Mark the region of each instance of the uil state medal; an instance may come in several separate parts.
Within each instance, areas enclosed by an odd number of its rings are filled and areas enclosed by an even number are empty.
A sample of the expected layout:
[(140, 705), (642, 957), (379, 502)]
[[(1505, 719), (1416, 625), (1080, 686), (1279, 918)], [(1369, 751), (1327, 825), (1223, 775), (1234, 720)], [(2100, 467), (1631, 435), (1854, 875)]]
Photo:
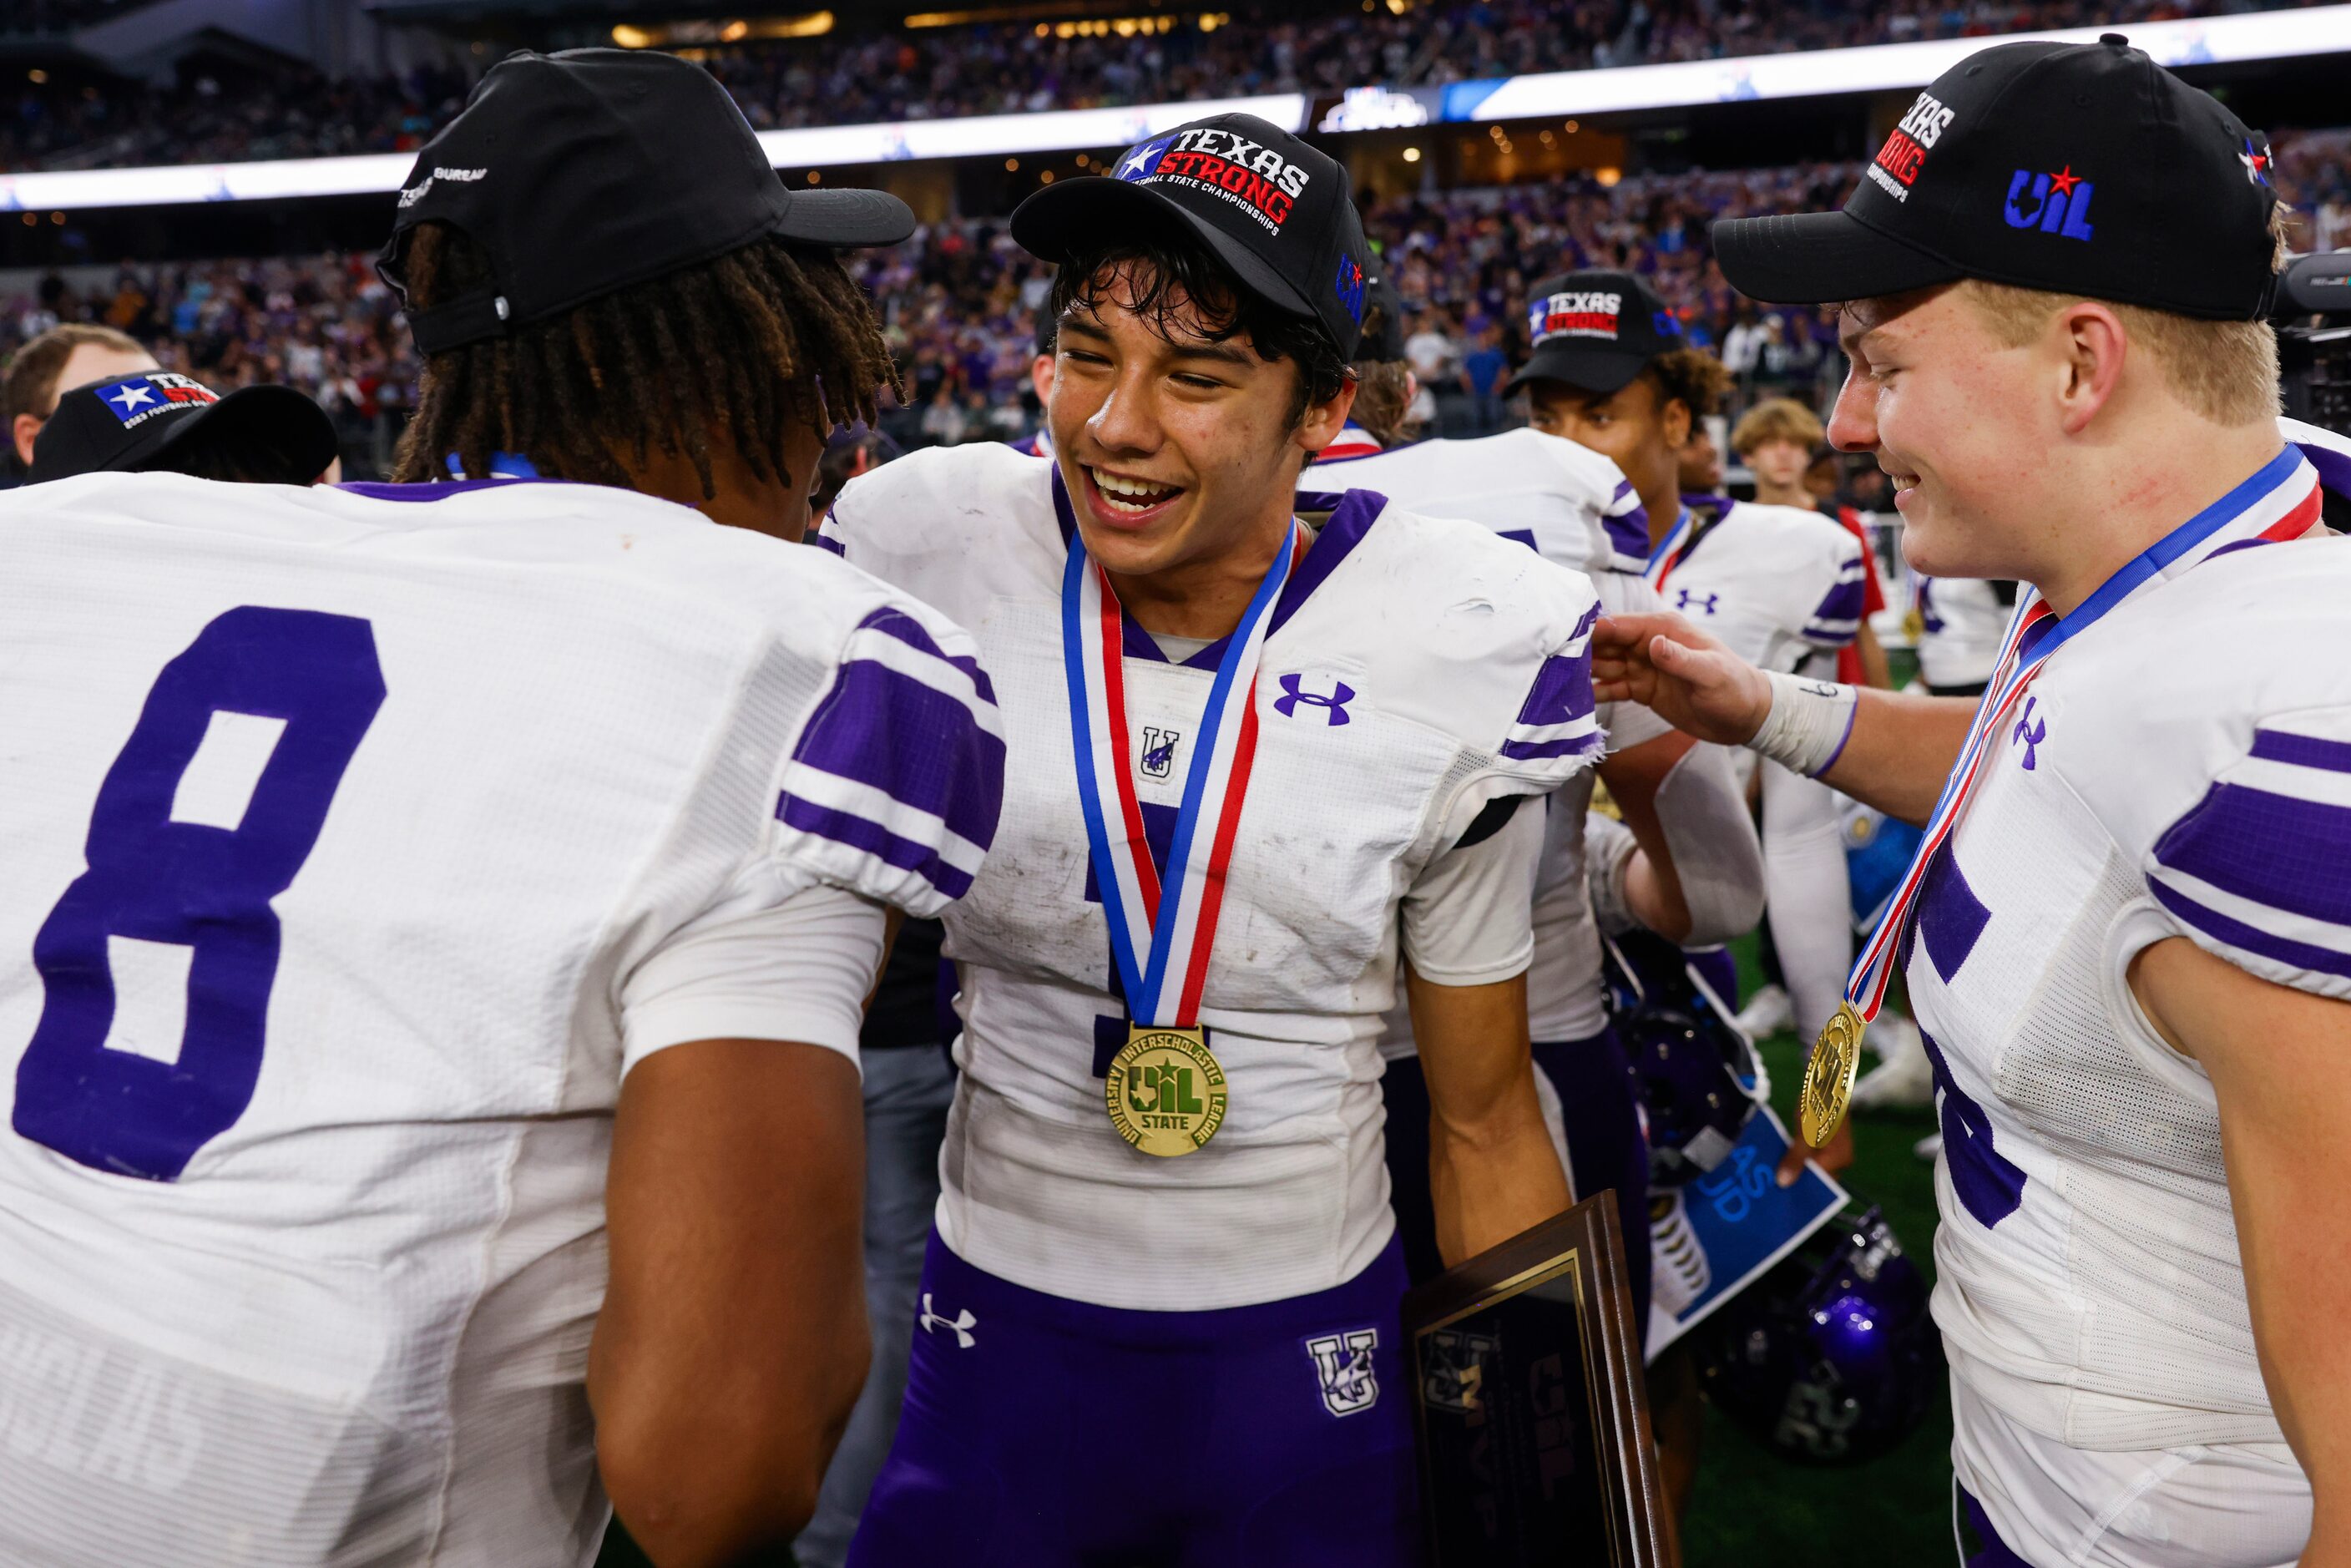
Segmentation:
[(1221, 1124), (1228, 1105), (1225, 1075), (1199, 1030), (1132, 1025), (1129, 1040), (1113, 1059), (1105, 1076), (1105, 1102), (1113, 1125), (1128, 1143), (1147, 1155), (1166, 1157), (1191, 1154), (1207, 1143)]
[(1800, 1132), (1806, 1143), (1818, 1150), (1835, 1134), (1845, 1115), (1857, 1072), (1860, 1042), (1865, 1026), (1862, 1017), (1850, 1002), (1844, 1002), (1823, 1028), (1806, 1063), (1800, 1092), (1799, 1105)]

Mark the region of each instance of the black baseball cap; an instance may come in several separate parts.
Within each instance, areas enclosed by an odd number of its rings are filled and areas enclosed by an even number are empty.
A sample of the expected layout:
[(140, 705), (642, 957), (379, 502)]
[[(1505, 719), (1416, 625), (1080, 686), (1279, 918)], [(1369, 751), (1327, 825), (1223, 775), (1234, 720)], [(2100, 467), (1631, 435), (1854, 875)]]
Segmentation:
[(2091, 45), (2018, 42), (1980, 50), (1940, 76), (1910, 106), (1840, 212), (1724, 220), (1712, 225), (1711, 242), (1724, 277), (1740, 291), (1767, 302), (1815, 303), (1882, 296), (1970, 277), (2216, 319), (2252, 319), (2264, 314), (2274, 281), (2268, 142), (2208, 94), (2183, 82), (2114, 33)]
[(1356, 356), (1373, 258), (1342, 167), (1332, 158), (1259, 117), (1233, 112), (1197, 120), (1138, 143), (1113, 162), (1112, 174), (1062, 180), (1032, 194), (1012, 214), (1010, 234), (1030, 254), (1059, 264), (1087, 241), (1141, 224), (1173, 224), (1205, 244), (1249, 291), (1282, 311), (1320, 322), (1346, 360)]
[(1358, 361), (1384, 362), (1405, 359), (1405, 304), (1384, 260), (1379, 260), (1366, 287), (1363, 339), (1354, 357)]
[(463, 232), (487, 256), (492, 277), (482, 287), (408, 315), (420, 351), (437, 353), (565, 312), (586, 301), (716, 257), (770, 235), (822, 246), (894, 245), (914, 231), (914, 214), (893, 194), (862, 189), (788, 191), (734, 100), (706, 70), (661, 51), (588, 48), (545, 55), (525, 50), (507, 57), (481, 78), (464, 110), (421, 150), (402, 194), (392, 236), (379, 256), (379, 270), (404, 295), (407, 238), (420, 223), (442, 221)]
[(1533, 285), (1528, 307), (1531, 357), (1504, 387), (1507, 394), (1535, 380), (1555, 380), (1586, 392), (1607, 395), (1628, 384), (1653, 359), (1687, 346), (1677, 319), (1647, 284), (1630, 272), (1588, 269), (1546, 278)]
[(230, 452), (256, 481), (308, 485), (319, 479), (340, 450), (332, 423), (315, 402), (295, 388), (269, 383), (241, 388), (224, 397), (187, 376), (158, 370), (105, 380), (65, 392), (37, 438), (26, 483), (36, 484), (92, 472), (182, 471), (199, 452)]

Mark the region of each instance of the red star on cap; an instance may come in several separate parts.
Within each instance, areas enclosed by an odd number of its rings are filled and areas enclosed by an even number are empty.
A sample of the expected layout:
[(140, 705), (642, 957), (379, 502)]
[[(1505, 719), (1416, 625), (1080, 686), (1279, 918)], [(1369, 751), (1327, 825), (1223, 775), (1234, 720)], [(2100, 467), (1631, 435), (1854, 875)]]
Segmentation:
[(2050, 176), (2052, 193), (2070, 196), (2073, 188), (2081, 182), (2081, 178), (2071, 173), (2069, 162), (2063, 172)]

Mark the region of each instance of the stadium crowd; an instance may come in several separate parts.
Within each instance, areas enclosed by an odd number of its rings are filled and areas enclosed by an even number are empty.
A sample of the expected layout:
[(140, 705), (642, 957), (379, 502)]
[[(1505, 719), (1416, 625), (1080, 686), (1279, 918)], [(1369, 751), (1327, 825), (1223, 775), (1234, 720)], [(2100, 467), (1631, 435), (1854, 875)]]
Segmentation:
[[(1409, 311), (1407, 352), (1426, 395), (1418, 416), (1444, 434), (1478, 434), (1507, 418), (1497, 390), (1526, 353), (1524, 281), (1551, 270), (1620, 267), (1646, 277), (1681, 317), (1689, 340), (1717, 351), (1736, 377), (1729, 414), (1772, 394), (1819, 402), (1844, 371), (1830, 312), (1761, 309), (1731, 290), (1712, 261), (1706, 231), (1718, 218), (1838, 205), (1859, 173), (1855, 164), (1826, 162), (1757, 170), (1632, 174), (1607, 187), (1587, 179), (1390, 198), (1366, 210), (1367, 230), (1388, 259)], [(151, 344), (164, 365), (222, 387), (282, 381), (312, 394), (336, 422), (353, 477), (381, 473), (413, 399), (417, 367), (392, 295), (363, 255), (131, 266), (78, 285), (53, 273), (0, 302), (0, 356), (61, 319), (104, 322)], [(1037, 413), (1027, 378), (1035, 314), (1050, 286), (1050, 269), (1018, 249), (998, 220), (967, 219), (925, 226), (906, 245), (850, 257), (880, 308), (908, 393), (884, 418), (892, 437), (906, 447), (1018, 437), (1033, 427)], [(2297, 206), (2297, 249), (2351, 247), (2351, 129), (2280, 136), (2276, 179)]]
[[(1081, 35), (1047, 24), (1002, 23), (913, 30), (861, 31), (713, 48), (704, 57), (761, 129), (1107, 106), (1278, 91), (1334, 92), (1359, 85), (1432, 85), (1531, 72), (1719, 57), (2104, 23), (2122, 25), (2211, 12), (2280, 8), (2314, 0), (1913, 0), (1886, 7), (1844, 0), (1476, 0), (1303, 16), (1283, 5), (1241, 10), (1205, 31), (1194, 13), (1160, 17), (1167, 28)], [(0, 171), (217, 162), (410, 151), (459, 107), (466, 82), (455, 71), (421, 69), (402, 77), (330, 80), (312, 75), (229, 85), (200, 74), (165, 90), (127, 83), (109, 90), (28, 76), (0, 116)]]

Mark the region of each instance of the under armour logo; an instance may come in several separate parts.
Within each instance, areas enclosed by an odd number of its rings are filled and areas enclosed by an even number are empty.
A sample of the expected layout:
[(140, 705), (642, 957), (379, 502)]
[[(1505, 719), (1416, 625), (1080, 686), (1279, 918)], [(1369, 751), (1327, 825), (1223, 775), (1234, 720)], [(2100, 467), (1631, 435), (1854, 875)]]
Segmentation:
[(1343, 682), (1335, 680), (1333, 693), (1326, 696), (1301, 690), (1301, 674), (1288, 674), (1280, 676), (1279, 683), (1286, 695), (1276, 699), (1275, 708), (1284, 717), (1296, 717), (1296, 708), (1302, 704), (1328, 710), (1327, 727), (1335, 727), (1351, 722), (1344, 706), (1355, 697), (1356, 692)]
[(1141, 768), (1145, 775), (1154, 779), (1165, 779), (1170, 776), (1175, 747), (1181, 737), (1180, 733), (1145, 726), (1143, 730), (1144, 748), (1141, 759)]
[(2011, 737), (2011, 747), (2021, 742), (2026, 747), (2022, 767), (2027, 770), (2033, 770), (2036, 765), (2035, 747), (2046, 737), (2046, 721), (2034, 722), (2033, 712), (2037, 698), (2028, 696), (2025, 713), (2015, 724)]
[(976, 1344), (975, 1337), (969, 1331), (977, 1325), (977, 1318), (967, 1309), (961, 1310), (953, 1321), (938, 1315), (934, 1312), (932, 1293), (925, 1291), (922, 1297), (923, 1311), (918, 1319), (919, 1325), (928, 1333), (937, 1326), (951, 1329), (956, 1337), (959, 1349), (970, 1349)]
[(1305, 1345), (1317, 1368), (1322, 1401), (1332, 1415), (1344, 1416), (1370, 1408), (1376, 1403), (1378, 1389), (1372, 1356), (1377, 1343), (1376, 1328), (1367, 1328), (1309, 1340)]
[(1694, 603), (1698, 604), (1699, 613), (1709, 615), (1716, 614), (1719, 595), (1715, 592), (1698, 594), (1686, 588), (1679, 591), (1676, 608), (1685, 610), (1691, 608)]

